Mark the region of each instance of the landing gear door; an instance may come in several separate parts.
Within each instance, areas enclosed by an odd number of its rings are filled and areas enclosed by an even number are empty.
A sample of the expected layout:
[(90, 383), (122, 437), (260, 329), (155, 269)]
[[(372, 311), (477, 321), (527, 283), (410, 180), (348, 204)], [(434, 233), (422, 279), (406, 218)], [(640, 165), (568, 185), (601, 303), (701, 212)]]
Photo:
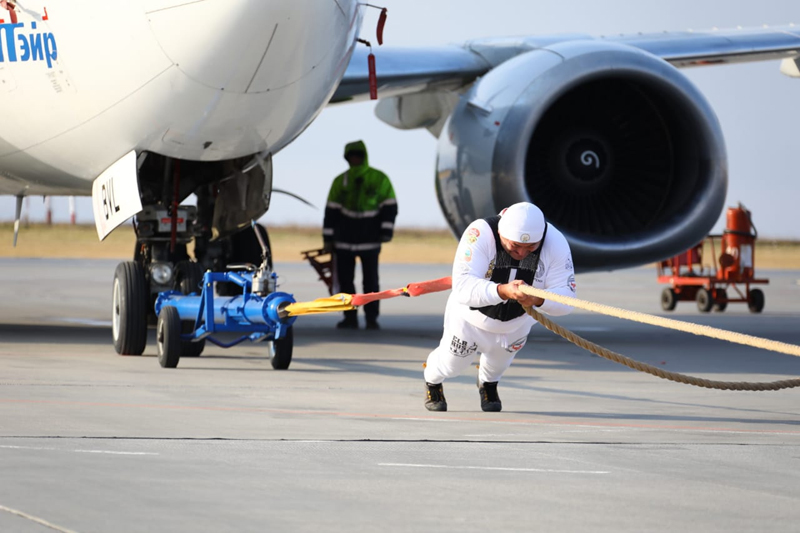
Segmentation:
[(142, 205), (139, 190), (137, 172), (137, 159), (135, 151), (131, 151), (109, 167), (93, 182), (92, 195), (93, 212), (98, 236), (101, 241), (117, 227), (142, 210)]
[(259, 154), (243, 168), (235, 170), (232, 175), (220, 182), (214, 209), (212, 228), (212, 240), (230, 235), (249, 225), (252, 220), (257, 220), (268, 210), (272, 192), (273, 167), (271, 153), (264, 157)]

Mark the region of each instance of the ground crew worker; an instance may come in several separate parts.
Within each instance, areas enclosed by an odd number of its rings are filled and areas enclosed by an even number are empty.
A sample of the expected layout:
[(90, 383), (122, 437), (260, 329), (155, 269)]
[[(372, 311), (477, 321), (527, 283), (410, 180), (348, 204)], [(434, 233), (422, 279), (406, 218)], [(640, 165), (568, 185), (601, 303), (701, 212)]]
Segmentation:
[[(361, 259), (364, 293), (379, 292), (378, 258), (382, 243), (392, 240), (395, 220), (398, 210), (394, 190), (388, 177), (382, 171), (369, 167), (366, 147), (362, 140), (346, 144), (344, 156), (350, 166), (349, 170), (335, 178), (331, 187), (324, 216), (323, 240), (325, 249), (333, 252), (334, 270), (334, 283), (339, 285), (335, 292), (355, 293), (354, 277), (356, 256)], [(365, 305), (366, 329), (378, 330), (379, 301), (375, 301)], [(358, 329), (357, 310), (344, 312), (344, 319), (336, 325), (341, 329)]]
[(506, 208), (497, 216), (476, 220), (467, 227), (459, 242), (452, 270), (452, 290), (447, 302), (444, 319), (444, 331), (439, 346), (429, 354), (424, 372), (427, 389), (425, 407), (432, 411), (447, 411), (447, 405), (442, 384), (445, 379), (457, 376), (469, 366), (475, 353), (480, 353), (478, 387), (483, 411), (499, 411), (503, 408), (497, 390), (498, 382), (526, 341), (535, 320), (525, 313), (522, 306), (534, 306), (538, 311), (555, 316), (571, 313), (571, 307), (524, 294), (519, 288), (523, 284), (569, 296), (576, 296), (574, 270), (569, 245), (561, 232), (546, 221), (541, 210), (531, 203), (521, 202)]

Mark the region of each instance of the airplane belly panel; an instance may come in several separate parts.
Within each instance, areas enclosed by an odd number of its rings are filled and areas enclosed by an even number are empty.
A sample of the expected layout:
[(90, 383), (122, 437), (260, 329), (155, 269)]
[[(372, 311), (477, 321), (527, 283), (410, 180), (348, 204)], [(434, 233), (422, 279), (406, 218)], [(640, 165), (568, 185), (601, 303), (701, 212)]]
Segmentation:
[[(223, 89), (227, 92), (250, 93), (272, 90), (294, 83), (316, 68), (329, 68), (324, 59), (335, 57), (334, 65), (350, 44), (346, 40), (350, 21), (356, 10), (355, 3), (312, 0), (297, 0), (278, 2), (258, 0), (214, 0), (177, 4), (172, 0), (152, 0), (147, 3), (147, 15), (152, 29), (165, 53), (189, 78), (212, 89)], [(342, 6), (351, 6), (348, 13)]]

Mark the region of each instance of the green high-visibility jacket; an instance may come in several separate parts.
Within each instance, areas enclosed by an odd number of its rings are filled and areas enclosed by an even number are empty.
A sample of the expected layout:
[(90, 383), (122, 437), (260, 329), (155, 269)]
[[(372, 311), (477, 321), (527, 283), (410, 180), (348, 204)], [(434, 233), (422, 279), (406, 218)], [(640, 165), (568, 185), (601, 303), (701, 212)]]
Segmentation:
[(362, 140), (345, 145), (345, 154), (351, 151), (360, 151), (364, 153), (364, 161), (361, 165), (353, 167), (335, 178), (330, 190), (325, 212), (323, 228), (323, 239), (327, 247), (332, 245), (335, 249), (355, 251), (380, 249), (382, 243), (392, 240), (395, 220), (398, 211), (396, 198), (390, 179), (380, 170), (369, 167), (366, 148)]

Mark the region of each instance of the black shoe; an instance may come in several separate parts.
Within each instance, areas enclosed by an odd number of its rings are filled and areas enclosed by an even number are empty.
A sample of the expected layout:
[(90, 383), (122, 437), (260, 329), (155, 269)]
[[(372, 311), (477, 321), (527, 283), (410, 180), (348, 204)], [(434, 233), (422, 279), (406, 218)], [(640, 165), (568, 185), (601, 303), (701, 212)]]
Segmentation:
[(430, 411), (447, 411), (447, 405), (443, 391), (443, 387), (442, 384), (432, 384), (426, 382), (427, 388), (427, 397), (425, 403), (425, 407)]
[(499, 412), (502, 408), (502, 404), (497, 391), (498, 382), (489, 382), (481, 383), (479, 379), (478, 384), (482, 410), (488, 412)]
[(358, 319), (354, 320), (346, 318), (338, 323), (337, 322), (336, 329), (358, 329)]
[(370, 330), (380, 330), (380, 327), (377, 321), (378, 320), (367, 320), (365, 329)]

